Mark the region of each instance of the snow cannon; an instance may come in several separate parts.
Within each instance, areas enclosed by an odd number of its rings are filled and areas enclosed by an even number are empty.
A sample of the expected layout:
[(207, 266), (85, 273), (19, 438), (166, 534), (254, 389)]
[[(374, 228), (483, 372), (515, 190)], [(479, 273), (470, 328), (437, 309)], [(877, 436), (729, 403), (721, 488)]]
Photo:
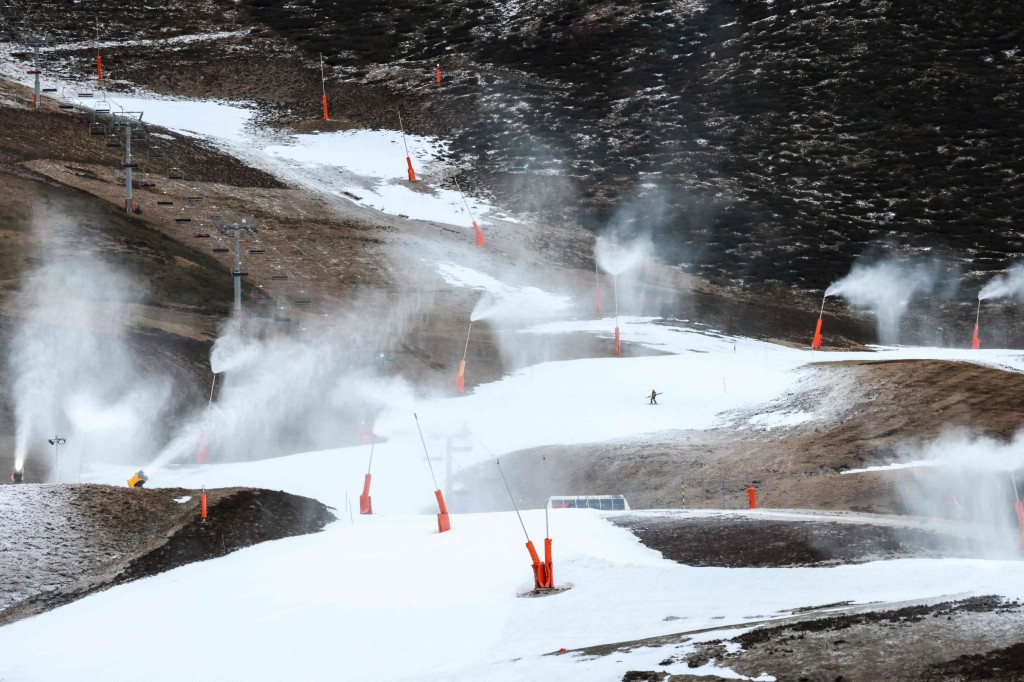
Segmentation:
[(359, 497), (359, 513), (362, 515), (373, 515), (372, 504), (372, 499), (370, 494), (371, 480), (371, 473), (366, 473), (364, 480), (364, 485), (362, 493)]
[(24, 482), (24, 473), (22, 470), (14, 469), (9, 479), (15, 484), (20, 484)]
[(822, 341), (822, 335), (821, 331), (822, 327), (822, 318), (819, 317), (819, 320), (817, 321), (815, 331), (812, 340), (812, 344), (811, 346), (812, 350), (816, 350), (820, 349)]
[(131, 488), (143, 488), (149, 477), (147, 475), (143, 470), (138, 470), (128, 481), (128, 486)]

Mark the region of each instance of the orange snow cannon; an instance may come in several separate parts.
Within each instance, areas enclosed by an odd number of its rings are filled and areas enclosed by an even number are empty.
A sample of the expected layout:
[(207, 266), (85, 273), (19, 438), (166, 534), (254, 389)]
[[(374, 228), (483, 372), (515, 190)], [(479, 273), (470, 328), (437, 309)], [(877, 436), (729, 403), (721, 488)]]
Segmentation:
[(822, 320), (820, 317), (817, 322), (811, 346), (812, 350), (819, 350), (822, 342), (822, 336), (821, 332), (822, 326)]
[(138, 470), (128, 481), (128, 486), (131, 488), (143, 488), (148, 479), (148, 477), (144, 471)]
[(441, 490), (437, 489), (435, 493), (439, 508), (439, 514), (437, 515), (438, 527), (438, 532), (442, 533), (450, 530), (450, 520), (447, 508)]

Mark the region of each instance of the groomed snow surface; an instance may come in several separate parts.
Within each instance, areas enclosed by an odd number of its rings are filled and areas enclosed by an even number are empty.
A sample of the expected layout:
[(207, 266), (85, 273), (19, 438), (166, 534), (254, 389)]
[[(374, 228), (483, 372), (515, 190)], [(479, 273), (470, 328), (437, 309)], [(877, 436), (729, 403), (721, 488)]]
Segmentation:
[[(488, 460), (484, 445), (499, 454), (537, 445), (595, 441), (668, 429), (705, 428), (730, 421), (732, 411), (777, 413), (771, 402), (793, 388), (807, 362), (872, 357), (921, 357), (969, 360), (1020, 368), (1019, 352), (900, 348), (870, 353), (812, 353), (746, 339), (668, 326), (649, 318), (620, 318), (624, 339), (664, 350), (666, 355), (544, 363), (477, 388), (470, 395), (397, 405), (383, 414), (375, 428), (388, 442), (376, 446), (372, 492), (377, 517), (351, 515), (366, 469), (369, 446), (302, 454), (270, 461), (154, 470), (151, 484), (184, 487), (254, 485), (312, 496), (337, 508), (340, 519), (322, 533), (265, 544), (115, 588), (0, 630), (0, 650), (17, 654), (0, 658), (0, 680), (135, 680), (144, 666), (146, 679), (345, 680), (620, 680), (627, 670), (665, 669), (671, 672), (694, 672), (681, 665), (660, 666), (670, 651), (656, 647), (594, 658), (549, 652), (712, 627), (724, 628), (701, 636), (712, 640), (742, 628), (745, 622), (786, 615), (794, 609), (843, 602), (890, 602), (971, 594), (997, 594), (1024, 599), (1024, 563), (986, 560), (899, 560), (829, 568), (753, 569), (695, 568), (668, 561), (592, 510), (553, 510), (550, 518), (557, 584), (574, 586), (566, 592), (542, 598), (517, 597), (532, 586), (524, 535), (512, 513), (453, 514), (451, 533), (437, 534), (432, 483), (411, 415), (417, 410), (431, 455), (441, 458), (446, 435), (461, 432), (474, 451), (459, 454), (458, 467)], [(612, 320), (546, 324), (523, 333), (551, 334), (585, 330), (611, 338)], [(130, 472), (123, 467), (97, 467), (89, 478), (121, 486)], [(532, 509), (524, 514), (528, 531), (539, 545), (544, 537), (544, 512)], [(653, 387), (664, 391), (661, 406), (647, 406), (645, 396)], [(735, 676), (710, 664), (700, 672)]]

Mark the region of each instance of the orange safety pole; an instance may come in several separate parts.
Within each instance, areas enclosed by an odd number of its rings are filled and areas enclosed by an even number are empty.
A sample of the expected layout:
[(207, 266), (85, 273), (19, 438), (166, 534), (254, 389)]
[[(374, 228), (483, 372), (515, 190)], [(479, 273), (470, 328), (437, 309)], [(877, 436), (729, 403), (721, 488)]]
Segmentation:
[(371, 477), (371, 473), (365, 475), (363, 491), (359, 498), (360, 514), (365, 515), (373, 514), (372, 507), (372, 500), (370, 495)]
[(436, 83), (439, 84), (441, 83), (441, 73), (439, 65), (439, 63), (436, 68)]
[(205, 490), (205, 486), (203, 486), (201, 497), (201, 518), (204, 523), (207, 518), (207, 495)]
[(976, 322), (974, 326), (972, 341), (972, 349), (976, 350), (980, 349), (979, 329), (981, 300), (979, 299), (977, 311), (976, 316)]
[(102, 61), (101, 55), (97, 54), (96, 59), (97, 72), (98, 76), (98, 80), (103, 80)]
[(403, 141), (403, 145), (406, 155), (408, 180), (411, 182), (415, 182), (416, 178), (408, 148), (404, 128), (404, 124), (402, 121), (400, 109), (398, 109), (398, 117)]
[(320, 55), (320, 62), (322, 85), (322, 98), (323, 118), (325, 121), (329, 120), (328, 115), (328, 104), (326, 94), (325, 78), (322, 52)]
[(472, 222), (475, 232), (475, 245), (478, 247), (483, 247), (485, 244), (485, 238), (483, 233), (477, 222), (474, 219)]
[(553, 573), (553, 561), (552, 540), (549, 538), (545, 538), (545, 559), (544, 563), (546, 575), (546, 583), (545, 587), (550, 588), (554, 588)]
[(437, 489), (435, 493), (439, 508), (439, 513), (437, 516), (439, 534), (451, 529), (448, 511), (441, 490)]
[(822, 336), (821, 332), (822, 326), (822, 318), (818, 318), (820, 319), (817, 321), (811, 348), (814, 350), (819, 350), (822, 342)]
[(460, 361), (458, 374), (456, 380), (456, 393), (461, 394), (465, 392), (465, 383), (464, 378), (465, 364), (465, 360)]
[(752, 509), (757, 509), (756, 491), (754, 487), (748, 487), (747, 491), (749, 508)]

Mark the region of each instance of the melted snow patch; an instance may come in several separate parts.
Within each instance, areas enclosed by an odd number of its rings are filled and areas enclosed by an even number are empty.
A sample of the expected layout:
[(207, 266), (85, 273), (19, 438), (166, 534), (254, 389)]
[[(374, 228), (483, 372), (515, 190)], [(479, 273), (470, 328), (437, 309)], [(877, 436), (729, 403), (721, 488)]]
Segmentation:
[(174, 501), (179, 504), (183, 504), (187, 502), (191, 499), (191, 496), (182, 496), (184, 497), (175, 498)]

